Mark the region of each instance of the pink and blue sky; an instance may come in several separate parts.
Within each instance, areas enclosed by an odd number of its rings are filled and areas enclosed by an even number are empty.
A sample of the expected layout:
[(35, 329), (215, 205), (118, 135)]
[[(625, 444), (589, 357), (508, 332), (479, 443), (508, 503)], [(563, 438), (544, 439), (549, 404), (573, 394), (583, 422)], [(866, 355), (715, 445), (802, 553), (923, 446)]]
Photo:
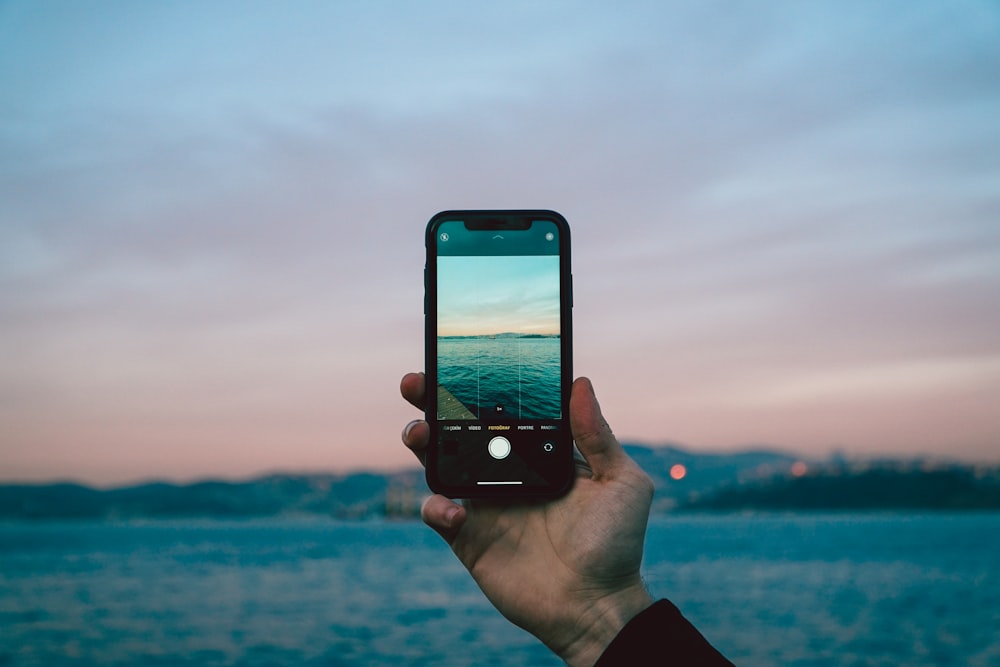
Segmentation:
[(567, 216), (574, 234), (575, 371), (593, 378), (607, 416), (622, 439), (680, 443), (705, 452), (763, 443), (813, 457), (915, 455), (998, 461), (1000, 445), (1000, 6), (991, 1), (611, 3), (43, 2), (0, 1), (0, 480), (74, 479), (105, 485), (155, 478), (243, 477), (262, 472), (401, 468), (413, 464), (398, 432), (416, 413), (397, 396), (400, 374), (422, 368), (423, 225), (442, 208), (552, 207)]
[(437, 300), (438, 310), (437, 335), (442, 336), (480, 336), (507, 333), (555, 335), (560, 333), (560, 261), (558, 255), (533, 255), (527, 256), (443, 256), (437, 260), (438, 281)]

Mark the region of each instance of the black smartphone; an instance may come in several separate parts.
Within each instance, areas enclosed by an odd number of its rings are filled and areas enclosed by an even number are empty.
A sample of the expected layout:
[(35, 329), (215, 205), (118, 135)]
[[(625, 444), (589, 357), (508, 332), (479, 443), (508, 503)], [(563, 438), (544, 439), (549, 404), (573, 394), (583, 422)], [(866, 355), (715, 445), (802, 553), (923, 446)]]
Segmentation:
[(550, 498), (565, 493), (572, 485), (575, 470), (568, 412), (572, 372), (572, 297), (569, 226), (561, 214), (546, 210), (441, 211), (430, 220), (426, 228), (425, 307), (426, 333), (426, 419), (432, 432), (426, 458), (426, 477), (431, 490), (453, 498), (545, 496)]

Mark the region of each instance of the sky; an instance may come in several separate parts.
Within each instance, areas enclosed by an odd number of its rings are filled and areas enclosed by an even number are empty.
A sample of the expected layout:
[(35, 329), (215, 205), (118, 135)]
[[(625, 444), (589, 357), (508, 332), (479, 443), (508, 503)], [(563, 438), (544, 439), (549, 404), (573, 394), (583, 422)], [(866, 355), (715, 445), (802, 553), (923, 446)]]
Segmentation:
[(438, 336), (489, 335), (503, 333), (560, 334), (560, 280), (558, 255), (535, 255), (531, 256), (444, 256), (437, 259), (438, 279)]
[(422, 366), (423, 227), (439, 209), (551, 208), (567, 216), (573, 239), (575, 374), (591, 377), (607, 418), (623, 441), (680, 444), (703, 453), (764, 445), (810, 457), (926, 456), (1000, 461), (1000, 7), (993, 1), (752, 2), (335, 2), (0, 2), (0, 481), (72, 479), (105, 486), (154, 479), (242, 478), (268, 472), (395, 470), (415, 464), (398, 433), (418, 413), (398, 397), (399, 377)]

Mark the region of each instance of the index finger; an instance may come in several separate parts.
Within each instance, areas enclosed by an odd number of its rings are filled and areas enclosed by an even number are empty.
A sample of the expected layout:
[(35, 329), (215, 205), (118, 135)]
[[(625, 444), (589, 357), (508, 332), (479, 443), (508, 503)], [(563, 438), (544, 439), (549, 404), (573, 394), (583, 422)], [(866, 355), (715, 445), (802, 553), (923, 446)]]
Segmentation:
[(403, 397), (412, 405), (420, 410), (425, 410), (425, 389), (426, 385), (424, 372), (418, 373), (408, 373), (404, 375), (400, 383), (400, 391)]

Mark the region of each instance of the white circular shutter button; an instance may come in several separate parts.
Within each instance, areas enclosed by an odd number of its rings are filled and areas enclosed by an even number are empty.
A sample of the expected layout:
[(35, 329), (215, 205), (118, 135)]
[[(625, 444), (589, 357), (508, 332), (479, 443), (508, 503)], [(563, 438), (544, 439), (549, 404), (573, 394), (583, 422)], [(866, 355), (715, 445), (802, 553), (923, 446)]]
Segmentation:
[(511, 453), (511, 445), (508, 439), (501, 436), (497, 436), (490, 440), (488, 446), (488, 450), (491, 456), (496, 459), (504, 459)]

